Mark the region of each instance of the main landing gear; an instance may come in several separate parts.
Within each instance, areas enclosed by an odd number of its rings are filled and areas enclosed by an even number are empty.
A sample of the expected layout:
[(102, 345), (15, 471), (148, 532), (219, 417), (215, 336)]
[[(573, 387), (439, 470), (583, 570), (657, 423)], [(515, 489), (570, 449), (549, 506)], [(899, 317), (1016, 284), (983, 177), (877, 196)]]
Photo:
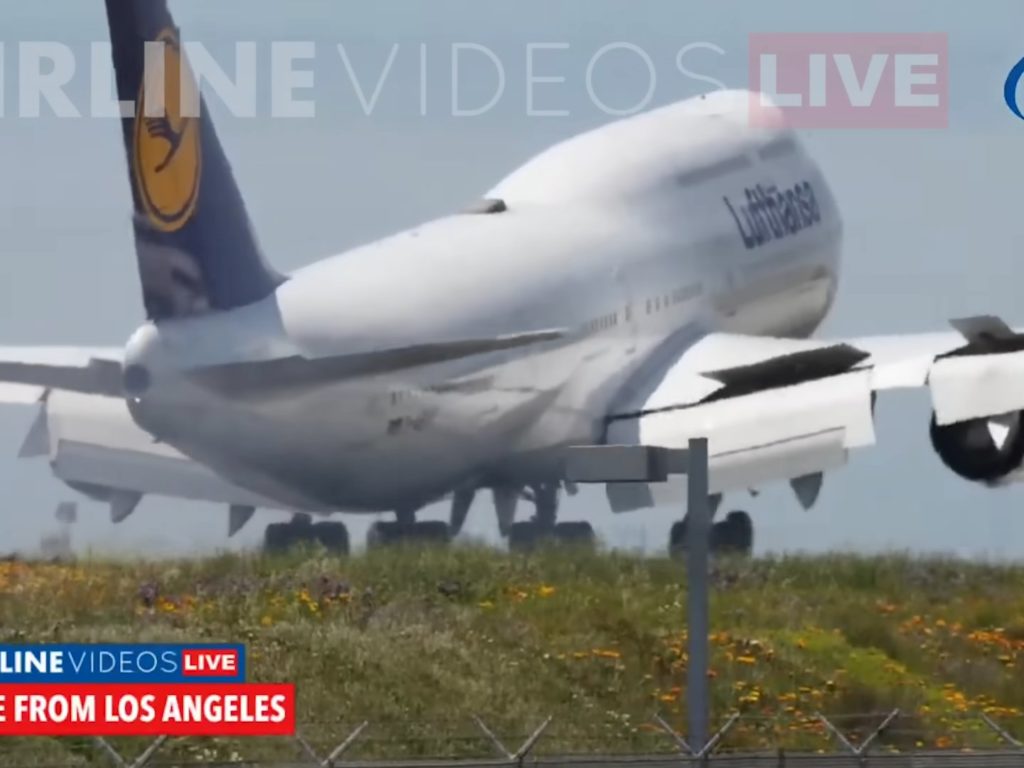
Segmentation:
[(557, 523), (558, 499), (559, 483), (535, 485), (532, 490), (532, 497), (537, 511), (531, 521), (514, 523), (510, 526), (508, 535), (510, 552), (530, 552), (540, 545), (550, 543), (574, 545), (589, 548), (596, 547), (596, 536), (589, 522), (575, 522)]
[(321, 522), (314, 524), (309, 514), (295, 514), (290, 522), (267, 525), (264, 536), (264, 551), (270, 553), (284, 552), (297, 545), (316, 542), (322, 544), (331, 554), (346, 555), (350, 553), (350, 542), (347, 527), (341, 522)]
[(452, 537), (450, 527), (446, 522), (436, 521), (416, 522), (414, 509), (396, 510), (396, 520), (392, 522), (376, 522), (370, 526), (367, 538), (367, 549), (374, 549), (404, 543), (431, 544), (448, 544)]
[[(743, 511), (734, 511), (729, 513), (724, 521), (713, 524), (710, 534), (710, 550), (712, 554), (730, 554), (748, 557), (752, 554), (753, 538), (753, 524), (749, 514)], [(684, 558), (688, 546), (688, 518), (681, 520), (672, 526), (670, 534), (669, 550), (670, 558)]]

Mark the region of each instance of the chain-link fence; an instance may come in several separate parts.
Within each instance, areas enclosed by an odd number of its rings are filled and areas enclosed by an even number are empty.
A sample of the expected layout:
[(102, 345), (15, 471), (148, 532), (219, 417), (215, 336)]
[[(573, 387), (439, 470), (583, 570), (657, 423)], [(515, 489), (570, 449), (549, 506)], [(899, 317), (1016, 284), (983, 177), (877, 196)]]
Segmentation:
[[(0, 742), (0, 764), (3, 768), (105, 766), (112, 768), (171, 768), (285, 766), (361, 766), (367, 768), (482, 768), (568, 765), (577, 768), (661, 768), (669, 766), (709, 764), (728, 766), (883, 766), (1024, 768), (1024, 744), (1019, 738), (1024, 722), (998, 723), (985, 713), (967, 714), (949, 726), (950, 734), (936, 738), (912, 717), (894, 712), (826, 717), (820, 713), (806, 718), (785, 720), (731, 715), (722, 722), (704, 747), (690, 744), (668, 720), (656, 715), (648, 722), (624, 727), (621, 749), (609, 750), (608, 724), (595, 722), (593, 743), (602, 747), (590, 749), (575, 722), (570, 737), (560, 734), (559, 724), (550, 717), (540, 721), (530, 734), (505, 734), (480, 718), (461, 724), (409, 725), (407, 737), (394, 735), (405, 731), (391, 722), (386, 729), (388, 736), (374, 736), (374, 725), (367, 720), (348, 727), (338, 723), (308, 723), (298, 728), (295, 736), (239, 739), (191, 738), (6, 738)], [(750, 734), (759, 734), (761, 744), (772, 743), (772, 748), (751, 748)], [(811, 733), (818, 739), (817, 745), (806, 738)]]

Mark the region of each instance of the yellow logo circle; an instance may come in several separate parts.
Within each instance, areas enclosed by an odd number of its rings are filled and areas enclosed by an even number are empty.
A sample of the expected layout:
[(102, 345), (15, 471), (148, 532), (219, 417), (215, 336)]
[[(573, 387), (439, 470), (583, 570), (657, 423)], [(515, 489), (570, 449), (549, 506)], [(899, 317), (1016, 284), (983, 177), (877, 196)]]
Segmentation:
[(174, 30), (166, 28), (155, 41), (163, 44), (163, 93), (150, 93), (154, 98), (154, 105), (147, 111), (147, 77), (143, 77), (136, 108), (134, 131), (134, 173), (139, 196), (150, 222), (159, 230), (165, 232), (178, 231), (186, 225), (195, 212), (201, 177), (201, 150), (199, 116), (199, 98), (195, 79), (180, 47), (180, 43)]

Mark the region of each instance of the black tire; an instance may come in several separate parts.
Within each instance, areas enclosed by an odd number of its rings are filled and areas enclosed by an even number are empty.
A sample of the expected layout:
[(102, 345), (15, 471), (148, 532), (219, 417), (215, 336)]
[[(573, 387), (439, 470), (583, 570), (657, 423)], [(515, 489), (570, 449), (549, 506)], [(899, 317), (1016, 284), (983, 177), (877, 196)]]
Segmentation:
[(373, 549), (404, 544), (417, 544), (444, 545), (450, 542), (451, 536), (450, 528), (447, 523), (440, 521), (426, 521), (410, 525), (405, 525), (395, 522), (378, 522), (373, 524), (368, 532), (367, 543), (368, 549)]
[(534, 551), (537, 547), (541, 537), (539, 526), (532, 522), (516, 522), (509, 528), (508, 544), (510, 552), (526, 554)]
[(715, 525), (712, 532), (712, 551), (717, 554), (728, 555), (751, 556), (753, 543), (753, 524), (749, 515), (742, 511), (734, 511), (729, 514), (724, 521)]
[(330, 553), (344, 556), (350, 553), (350, 542), (347, 528), (343, 523), (331, 522), (322, 522), (313, 526), (313, 533), (317, 541), (325, 547)]
[(295, 533), (295, 527), (289, 523), (278, 523), (269, 525), (265, 528), (263, 549), (265, 553), (274, 554), (286, 552), (294, 546), (297, 540)]
[(558, 523), (553, 531), (558, 543), (576, 547), (592, 549), (596, 548), (597, 540), (595, 532), (591, 524), (585, 521)]
[(414, 524), (412, 531), (412, 537), (415, 542), (419, 543), (437, 545), (444, 545), (448, 544), (451, 538), (451, 529), (449, 525), (442, 521), (425, 521)]
[(684, 558), (688, 541), (687, 537), (688, 529), (687, 519), (684, 519), (673, 524), (670, 531), (669, 542), (669, 554), (670, 558), (678, 560)]
[(378, 549), (393, 545), (401, 538), (400, 533), (400, 527), (397, 523), (391, 522), (375, 522), (370, 527), (367, 537), (367, 549)]

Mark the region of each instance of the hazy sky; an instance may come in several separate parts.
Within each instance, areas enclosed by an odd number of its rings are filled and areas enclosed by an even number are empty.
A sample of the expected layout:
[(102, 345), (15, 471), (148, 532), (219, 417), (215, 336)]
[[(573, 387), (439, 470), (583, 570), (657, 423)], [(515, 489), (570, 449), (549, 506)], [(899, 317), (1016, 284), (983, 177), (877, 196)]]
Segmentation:
[[(186, 38), (203, 41), (230, 72), (235, 40), (256, 41), (260, 73), (269, 72), (270, 41), (315, 41), (315, 119), (281, 120), (268, 117), (269, 87), (260, 89), (257, 118), (232, 118), (215, 97), (210, 104), (263, 244), (272, 262), (284, 271), (462, 206), (549, 143), (609, 120), (587, 92), (587, 67), (605, 46), (624, 42), (647, 53), (656, 73), (652, 107), (713, 88), (676, 68), (676, 56), (686, 45), (703, 43), (684, 57), (688, 69), (734, 88), (747, 86), (747, 35), (753, 32), (947, 32), (950, 46), (951, 112), (949, 129), (928, 131), (815, 131), (805, 137), (832, 182), (846, 220), (846, 250), (838, 302), (821, 334), (852, 335), (942, 329), (949, 317), (992, 312), (1022, 326), (1024, 123), (1011, 115), (1001, 100), (1005, 74), (1024, 54), (1024, 6), (1017, 0), (985, 2), (778, 2), (556, 0), (510, 3), (465, 1), (343, 3), (330, 1), (178, 0), (171, 5)], [(0, 123), (0, 240), (5, 268), (0, 288), (0, 344), (121, 344), (143, 318), (129, 222), (130, 198), (118, 125), (108, 119), (18, 118), (20, 41), (59, 41), (73, 46), (80, 68), (68, 91), (79, 110), (89, 112), (89, 43), (107, 39), (101, 1), (51, 0), (46, 3), (7, 3), (0, 13), (4, 111)], [(722, 508), (747, 508), (755, 519), (758, 550), (851, 548), (937, 550), (996, 556), (1024, 556), (1024, 486), (991, 492), (962, 482), (942, 467), (927, 438), (929, 404), (925, 393), (886, 395), (877, 408), (878, 446), (852, 456), (848, 467), (828, 477), (817, 508), (805, 514), (787, 487), (772, 487), (756, 498), (734, 494)], [(76, 544), (103, 551), (208, 551), (227, 546), (223, 508), (148, 498), (129, 521), (113, 527), (103, 506), (82, 500)], [(53, 480), (44, 461), (13, 458), (35, 413), (26, 407), (0, 407), (0, 550), (31, 549), (52, 526), (56, 502), (79, 497)], [(452, 47), (459, 42), (484, 46), (501, 62), (506, 86), (495, 107), (479, 117), (452, 117)], [(591, 519), (606, 540), (626, 546), (663, 547), (675, 509), (611, 516), (601, 490), (589, 489), (565, 504), (566, 517)], [(627, 108), (643, 100), (652, 82), (644, 60), (620, 47), (593, 65), (593, 92), (611, 108)], [(464, 53), (458, 76), (460, 107), (485, 105), (498, 85), (497, 68), (484, 54)], [(540, 56), (544, 75), (563, 76), (566, 82), (536, 88), (535, 109), (569, 110), (567, 118), (527, 115), (527, 48), (530, 43), (569, 44)], [(481, 497), (471, 516), (469, 532), (492, 539), (495, 526), (490, 497)], [(252, 546), (273, 515), (261, 513), (230, 546)], [(372, 114), (364, 114), (356, 81), (368, 99), (390, 58), (391, 66)], [(367, 520), (348, 517), (353, 538), (361, 542)], [(344, 43), (349, 67), (336, 49)]]

